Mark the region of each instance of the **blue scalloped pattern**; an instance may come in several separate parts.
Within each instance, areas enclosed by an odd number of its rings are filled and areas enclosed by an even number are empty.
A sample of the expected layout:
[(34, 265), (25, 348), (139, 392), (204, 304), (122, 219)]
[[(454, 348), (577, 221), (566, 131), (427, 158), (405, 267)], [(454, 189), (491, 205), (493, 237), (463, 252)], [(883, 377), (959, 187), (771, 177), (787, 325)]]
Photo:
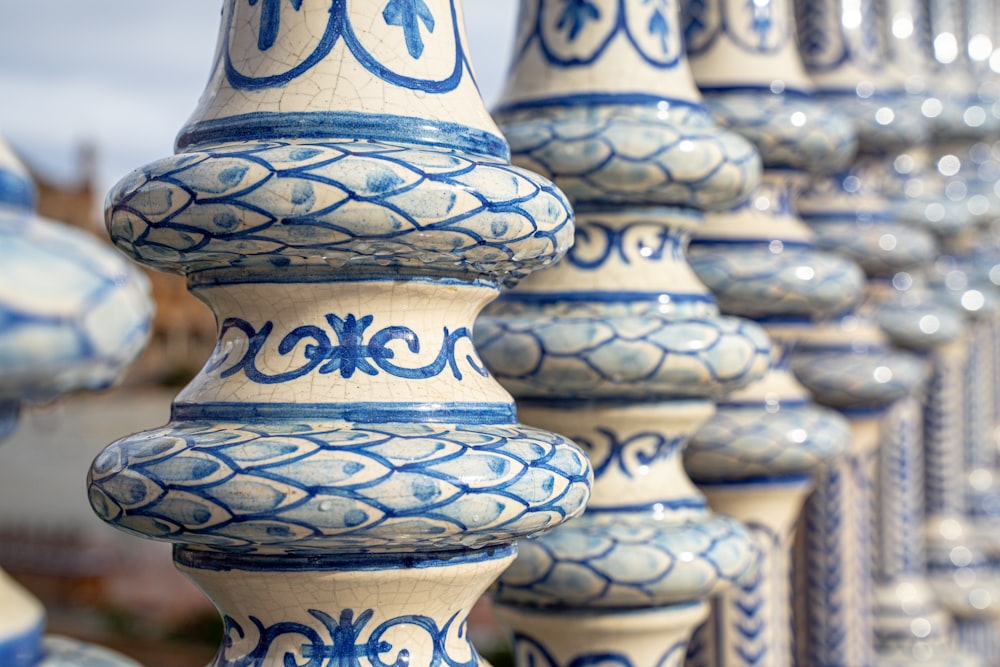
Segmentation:
[(788, 405), (773, 413), (765, 410), (765, 406), (736, 407), (722, 403), (712, 418), (699, 430), (685, 452), (685, 469), (694, 481), (701, 483), (757, 478), (799, 475), (812, 472), (847, 451), (851, 438), (848, 424), (841, 416), (830, 410), (811, 405)]
[(588, 514), (547, 534), (541, 539), (520, 541), (518, 560), (499, 578), (494, 599), (503, 604), (584, 609), (615, 608), (651, 608), (703, 598), (733, 583), (747, 571), (756, 556), (750, 537), (742, 525), (730, 518), (718, 516), (700, 516), (688, 523), (635, 519), (616, 512), (604, 518)]
[[(809, 389), (820, 403), (827, 406), (844, 409), (859, 408), (866, 409), (886, 406), (915, 390), (925, 377), (926, 367), (921, 359), (911, 354), (886, 349), (856, 352), (849, 346), (832, 350), (812, 350), (803, 347), (792, 355), (792, 368), (799, 381)], [(889, 370), (888, 377), (883, 371), (875, 372), (883, 367)]]
[(474, 337), (483, 360), (501, 383), (517, 397), (576, 398), (614, 398), (701, 397), (732, 390), (760, 378), (767, 369), (770, 343), (762, 328), (745, 320), (721, 316), (682, 320), (651, 317), (605, 316), (595, 317), (552, 315), (551, 311), (541, 310), (518, 318), (488, 313), (478, 320)]
[(553, 179), (576, 206), (626, 204), (632, 206), (655, 205), (674, 205), (708, 210), (725, 209), (737, 203), (750, 193), (759, 180), (760, 156), (742, 136), (717, 126), (705, 108), (686, 104), (667, 107), (614, 105), (578, 107), (547, 107), (500, 115), (498, 120), (510, 144), (514, 163)]
[(589, 494), (590, 468), (584, 453), (562, 437), (519, 425), (490, 426), (415, 424), (358, 425), (244, 424), (175, 423), (160, 430), (131, 436), (110, 445), (96, 460), (90, 476), (90, 500), (99, 517), (125, 531), (158, 540), (250, 553), (347, 552), (426, 550), (483, 546), (506, 542), (553, 526), (581, 512)]
[(139, 663), (103, 648), (82, 643), (68, 638), (49, 636), (43, 639), (43, 657), (34, 667), (140, 667)]
[[(905, 227), (896, 222), (875, 222), (864, 218), (867, 211), (850, 210), (848, 203), (843, 214), (836, 219), (817, 220), (808, 211), (804, 211), (802, 217), (816, 233), (818, 246), (830, 252), (839, 252), (858, 262), (869, 276), (891, 276), (902, 270), (911, 270), (931, 262), (939, 252), (934, 237), (926, 230)], [(886, 201), (886, 207), (878, 213), (888, 215), (890, 204)]]
[(0, 397), (32, 402), (48, 401), (69, 390), (107, 388), (142, 351), (149, 334), (152, 314), (148, 280), (107, 245), (75, 228), (10, 209), (0, 209), (0, 388)]
[(704, 91), (706, 104), (721, 123), (735, 130), (752, 142), (761, 154), (765, 167), (788, 167), (813, 171), (819, 166), (825, 172), (848, 166), (857, 147), (857, 134), (852, 120), (835, 106), (810, 97), (785, 94), (774, 94), (766, 88), (756, 88), (745, 91), (729, 91), (724, 88), (709, 88)]
[[(776, 252), (767, 240), (757, 244), (700, 243), (696, 238), (688, 249), (688, 260), (700, 280), (706, 284), (718, 300), (720, 308), (726, 313), (753, 318), (785, 316), (821, 319), (841, 313), (858, 303), (864, 295), (867, 280), (856, 264), (834, 253), (805, 247), (783, 246)], [(811, 270), (803, 275), (803, 266)]]
[(189, 272), (210, 268), (265, 266), (279, 268), (299, 264), (321, 264), (335, 268), (400, 267), (437, 272), (464, 272), (517, 277), (558, 260), (572, 243), (572, 210), (564, 197), (551, 183), (533, 174), (498, 161), (479, 159), (456, 151), (357, 141), (304, 143), (235, 143), (207, 151), (183, 154), (157, 162), (125, 178), (109, 195), (108, 226), (115, 243), (127, 254), (162, 271)]

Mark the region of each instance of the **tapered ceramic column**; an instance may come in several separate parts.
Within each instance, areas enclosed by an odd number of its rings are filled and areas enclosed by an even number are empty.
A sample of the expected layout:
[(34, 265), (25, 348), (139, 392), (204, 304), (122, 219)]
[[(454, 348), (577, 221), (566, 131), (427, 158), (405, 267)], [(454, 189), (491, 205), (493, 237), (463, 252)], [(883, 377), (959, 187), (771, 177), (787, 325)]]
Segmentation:
[(702, 209), (727, 208), (749, 193), (759, 178), (759, 157), (748, 142), (715, 126), (696, 91), (684, 55), (675, 2), (523, 0), (512, 72), (497, 114), (519, 164), (547, 173), (567, 192), (578, 214), (576, 245), (554, 271), (528, 279), (492, 306), (476, 326), (483, 357), (519, 400), (525, 421), (564, 433), (586, 447), (595, 468), (595, 491), (584, 517), (523, 546), (517, 561), (502, 577), (495, 595), (499, 615), (509, 628), (518, 665), (570, 666), (600, 661), (644, 667), (683, 665), (689, 636), (707, 613), (707, 598), (744, 575), (753, 562), (753, 540), (739, 523), (713, 514), (683, 470), (681, 456), (687, 440), (713, 413), (712, 397), (760, 378), (767, 366), (768, 342), (762, 330), (751, 323), (719, 315), (715, 300), (692, 273), (684, 255), (689, 235), (702, 221)]
[[(28, 175), (5, 143), (0, 138), (0, 439), (14, 430), (21, 407), (48, 402), (71, 390), (105, 388), (118, 379), (141, 351), (149, 334), (152, 309), (148, 281), (105, 243), (69, 226), (40, 218), (34, 214), (35, 192)], [(0, 569), (0, 665), (7, 667), (136, 667), (136, 663), (106, 651), (63, 638), (43, 637), (45, 621), (43, 606)], [(3, 453), (0, 449), (0, 485), (3, 481)]]
[(685, 3), (685, 33), (695, 78), (716, 116), (755, 143), (765, 162), (763, 181), (743, 206), (706, 215), (706, 224), (696, 232), (690, 252), (693, 269), (717, 295), (723, 312), (755, 318), (766, 327), (776, 347), (767, 377), (721, 402), (717, 413), (696, 436), (686, 454), (686, 467), (714, 508), (744, 520), (754, 533), (760, 554), (753, 577), (718, 597), (711, 620), (698, 632), (689, 652), (689, 665), (793, 665), (790, 607), (790, 546), (801, 505), (812, 487), (811, 474), (847, 451), (850, 435), (845, 420), (834, 412), (815, 405), (807, 391), (793, 378), (786, 363), (802, 330), (814, 322), (851, 309), (864, 294), (864, 275), (852, 261), (817, 248), (811, 231), (798, 218), (792, 202), (813, 168), (835, 169), (848, 163), (856, 147), (850, 121), (809, 97), (810, 85), (795, 49), (791, 2), (779, 0), (754, 4), (724, 0)]
[(216, 350), (200, 374), (175, 399), (170, 424), (114, 442), (96, 459), (90, 475), (91, 502), (100, 517), (126, 532), (173, 543), (175, 561), (216, 603), (225, 622), (225, 638), (213, 666), (480, 664), (465, 631), (467, 613), (482, 591), (515, 557), (514, 539), (551, 528), (583, 510), (591, 473), (585, 455), (562, 437), (518, 424), (511, 397), (489, 376), (471, 343), (472, 323), (481, 307), (496, 296), (500, 280), (514, 281), (562, 256), (572, 240), (572, 213), (561, 193), (546, 179), (509, 165), (507, 145), (482, 105), (470, 70), (459, 2), (440, 0), (248, 2), (228, 0), (223, 9), (219, 46), (208, 90), (178, 140), (178, 154), (135, 171), (113, 188), (105, 216), (118, 247), (152, 267), (187, 274), (189, 288), (215, 310), (221, 328)]

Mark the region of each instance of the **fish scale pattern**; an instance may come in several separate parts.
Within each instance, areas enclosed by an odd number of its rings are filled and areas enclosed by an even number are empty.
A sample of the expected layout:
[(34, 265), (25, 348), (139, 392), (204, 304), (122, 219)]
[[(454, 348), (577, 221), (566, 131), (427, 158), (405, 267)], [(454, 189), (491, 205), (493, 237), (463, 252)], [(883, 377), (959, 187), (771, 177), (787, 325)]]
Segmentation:
[(756, 146), (766, 166), (811, 170), (820, 163), (830, 170), (848, 166), (857, 146), (856, 134), (853, 125), (845, 115), (831, 112), (829, 105), (823, 104), (809, 97), (788, 89), (782, 95), (774, 94), (768, 87), (742, 92), (725, 92), (708, 87), (703, 90), (708, 108), (725, 125), (735, 128)]
[(659, 525), (622, 521), (620, 512), (616, 520), (608, 520), (599, 515), (587, 515), (546, 535), (544, 539), (521, 541), (518, 558), (499, 581), (495, 596), (500, 603), (573, 609), (620, 608), (646, 608), (684, 602), (709, 595), (732, 584), (746, 572), (756, 555), (754, 551), (745, 547), (749, 538), (745, 528), (734, 520), (719, 516), (702, 516), (691, 522)]
[(847, 421), (832, 411), (812, 405), (794, 405), (773, 413), (766, 412), (762, 406), (742, 407), (722, 403), (717, 413), (698, 432), (685, 452), (685, 468), (696, 482), (706, 482), (806, 474), (813, 471), (843, 453), (851, 437)]
[[(712, 291), (724, 312), (745, 317), (765, 317), (784, 316), (822, 319), (842, 312), (851, 306), (862, 293), (866, 279), (857, 265), (827, 251), (806, 247), (795, 247), (792, 252), (776, 251), (771, 241), (762, 241), (758, 244), (741, 244), (736, 251), (719, 252), (715, 244), (696, 241), (689, 248), (689, 261), (698, 276)], [(803, 275), (802, 266), (807, 266), (813, 271)]]
[(481, 318), (476, 327), (475, 341), (482, 358), (506, 388), (520, 398), (552, 397), (557, 398), (688, 396), (702, 397), (718, 391), (731, 391), (761, 376), (768, 364), (769, 342), (762, 329), (748, 321), (727, 317), (681, 320), (658, 317), (566, 317), (540, 311), (533, 317), (503, 317), (491, 310), (488, 317)]
[(420, 148), (381, 142), (345, 141), (237, 143), (166, 158), (140, 170), (118, 184), (109, 197), (108, 228), (118, 247), (143, 263), (165, 271), (192, 272), (209, 268), (281, 267), (317, 263), (337, 268), (398, 267), (453, 273), (457, 271), (518, 278), (557, 259), (570, 247), (573, 233), (571, 208), (561, 193), (548, 180), (497, 160), (446, 149)]
[(98, 457), (90, 474), (91, 502), (100, 518), (126, 531), (160, 540), (246, 553), (350, 553), (478, 547), (504, 542), (548, 528), (580, 512), (588, 494), (591, 472), (585, 455), (557, 436), (519, 425), (455, 426), (435, 424), (326, 424), (259, 425), (188, 422), (125, 438), (111, 445)]
[(736, 204), (748, 194), (758, 179), (761, 159), (753, 146), (739, 135), (720, 128), (705, 107), (688, 103), (672, 103), (668, 107), (616, 104), (583, 108), (559, 106), (500, 114), (500, 120), (517, 164), (552, 178), (579, 210), (594, 205), (627, 204), (631, 206), (658, 205), (688, 206), (704, 210), (721, 210)]

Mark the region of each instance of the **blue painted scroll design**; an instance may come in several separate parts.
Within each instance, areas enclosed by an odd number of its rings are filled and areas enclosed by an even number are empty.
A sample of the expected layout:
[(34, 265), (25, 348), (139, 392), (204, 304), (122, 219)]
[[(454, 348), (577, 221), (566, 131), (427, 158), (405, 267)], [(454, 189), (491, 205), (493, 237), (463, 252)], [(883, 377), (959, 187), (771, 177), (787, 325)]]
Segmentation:
[[(299, 622), (285, 621), (268, 626), (252, 615), (248, 618), (256, 630), (257, 642), (252, 651), (232, 657), (236, 643), (247, 638), (247, 631), (234, 619), (226, 614), (224, 618), (225, 637), (222, 648), (211, 667), (260, 667), (283, 658), (283, 664), (301, 667), (361, 667), (364, 663), (375, 667), (405, 667), (409, 664), (410, 652), (407, 648), (394, 646), (383, 638), (394, 628), (402, 627), (427, 634), (433, 647), (432, 664), (450, 667), (473, 667), (479, 663), (476, 652), (469, 641), (463, 619), (457, 634), (467, 644), (471, 658), (464, 660), (455, 659), (447, 653), (448, 636), (459, 615), (455, 614), (441, 628), (435, 619), (425, 615), (409, 614), (385, 620), (364, 637), (366, 629), (375, 613), (369, 608), (356, 616), (353, 609), (343, 609), (337, 619), (323, 610), (309, 609), (308, 613), (319, 622), (326, 636), (314, 627)], [(275, 644), (285, 644), (299, 636), (305, 643), (300, 646), (301, 658), (309, 661), (299, 664), (295, 655), (288, 651), (281, 657)]]
[[(685, 41), (688, 54), (694, 56), (706, 52), (715, 42), (719, 35), (726, 34), (735, 45), (750, 53), (773, 54), (787, 46), (792, 37), (792, 25), (783, 11), (785, 0), (769, 0), (765, 2), (758, 0), (739, 0), (735, 3), (728, 0), (690, 0), (682, 4)], [(740, 4), (738, 16), (732, 16), (733, 4)]]
[[(374, 322), (374, 315), (357, 316), (350, 314), (343, 318), (334, 314), (326, 314), (326, 320), (335, 337), (335, 343), (323, 329), (313, 325), (299, 326), (282, 338), (277, 348), (278, 354), (287, 355), (298, 349), (303, 341), (312, 341), (302, 349), (306, 362), (298, 368), (277, 374), (269, 374), (258, 368), (257, 361), (273, 333), (273, 322), (267, 321), (257, 330), (251, 323), (236, 317), (227, 318), (221, 326), (220, 339), (233, 329), (247, 336), (247, 349), (241, 359), (222, 369), (228, 360), (228, 354), (220, 356), (209, 368), (209, 372), (220, 369), (220, 378), (228, 378), (241, 372), (252, 382), (260, 384), (278, 384), (293, 381), (317, 370), (322, 375), (337, 373), (344, 379), (352, 378), (356, 371), (374, 377), (381, 371), (398, 378), (421, 380), (436, 377), (448, 367), (456, 380), (463, 380), (456, 353), (456, 347), (460, 341), (468, 341), (471, 349), (471, 334), (466, 326), (452, 331), (444, 327), (442, 346), (436, 358), (425, 366), (413, 368), (394, 364), (395, 351), (388, 346), (394, 341), (404, 341), (410, 353), (419, 354), (421, 346), (417, 333), (405, 326), (387, 326), (366, 338), (366, 331)], [(489, 373), (469, 354), (466, 359), (474, 373), (487, 378)]]
[(588, 271), (597, 270), (614, 258), (627, 265), (640, 262), (660, 262), (666, 259), (682, 260), (685, 239), (672, 225), (650, 222), (636, 222), (623, 225), (616, 225), (589, 219), (577, 223), (575, 241), (565, 257), (566, 262), (578, 269)]
[(159, 540), (248, 553), (360, 553), (409, 550), (419, 551), (498, 544), (544, 529), (580, 511), (588, 493), (590, 474), (586, 456), (559, 436), (515, 424), (490, 425), (419, 423), (362, 424), (300, 421), (293, 418), (251, 424), (177, 421), (159, 430), (120, 439), (98, 457), (91, 472), (90, 499), (97, 515), (120, 529)]
[(538, 3), (537, 13), (523, 24), (518, 40), (520, 47), (513, 60), (513, 66), (517, 65), (531, 45), (537, 42), (542, 55), (548, 64), (555, 67), (587, 67), (602, 58), (611, 44), (619, 39), (625, 39), (645, 63), (656, 68), (671, 69), (679, 63), (684, 56), (683, 41), (676, 14), (676, 0), (619, 0), (608, 15), (604, 15), (590, 0), (562, 0), (561, 6), (554, 12), (546, 12), (545, 3)]
[[(383, 63), (363, 45), (354, 29), (348, 9), (349, 0), (331, 0), (329, 18), (324, 31), (311, 52), (302, 56), (296, 64), (283, 72), (262, 76), (254, 76), (240, 71), (234, 62), (230, 44), (234, 28), (234, 15), (230, 16), (230, 25), (224, 30), (224, 67), (227, 80), (232, 87), (243, 90), (257, 90), (284, 86), (308, 72), (327, 56), (342, 39), (347, 49), (364, 69), (390, 85), (432, 94), (444, 94), (457, 89), (470, 69), (467, 55), (463, 49), (455, 0), (451, 0), (450, 20), (452, 28), (451, 37), (454, 48), (454, 63), (448, 76), (436, 79), (407, 76), (396, 71)], [(402, 28), (408, 55), (418, 61), (425, 52), (421, 26), (433, 34), (437, 21), (423, 0), (390, 0), (383, 10), (382, 16), (387, 26)], [(277, 37), (281, 7), (279, 0), (263, 0), (258, 46), (261, 51), (272, 46)], [(302, 0), (291, 0), (293, 9), (298, 10)], [(250, 5), (256, 5), (259, 0), (250, 0)]]
[(125, 179), (111, 195), (109, 233), (122, 251), (162, 270), (180, 272), (188, 268), (282, 267), (311, 262), (333, 266), (374, 267), (384, 274), (393, 268), (413, 266), (430, 269), (519, 277), (560, 257), (572, 241), (572, 211), (564, 196), (552, 184), (527, 171), (493, 160), (480, 160), (456, 150), (432, 149), (378, 142), (320, 141), (303, 146), (284, 142), (232, 145), (163, 159)]
[(630, 479), (642, 475), (642, 470), (656, 463), (673, 457), (680, 449), (684, 442), (684, 437), (668, 437), (659, 432), (639, 432), (624, 438), (610, 429), (602, 427), (596, 429), (595, 434), (601, 436), (602, 442), (597, 442), (589, 437), (577, 435), (572, 438), (589, 456), (597, 480), (610, 469), (616, 469)]

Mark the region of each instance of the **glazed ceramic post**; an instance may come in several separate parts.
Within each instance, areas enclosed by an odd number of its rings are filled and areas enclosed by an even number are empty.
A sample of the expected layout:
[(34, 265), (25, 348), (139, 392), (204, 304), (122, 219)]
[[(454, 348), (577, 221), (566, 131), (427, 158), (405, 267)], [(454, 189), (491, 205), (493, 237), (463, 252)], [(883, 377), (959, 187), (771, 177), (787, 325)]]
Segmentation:
[(561, 436), (519, 425), (510, 396), (488, 375), (471, 342), (472, 321), (505, 280), (514, 281), (562, 256), (573, 238), (570, 205), (548, 180), (509, 165), (507, 145), (482, 105), (469, 66), (459, 1), (440, 0), (253, 2), (228, 0), (223, 9), (219, 46), (208, 90), (178, 140), (178, 154), (137, 170), (113, 188), (106, 213), (110, 234), (121, 249), (152, 267), (186, 274), (190, 290), (214, 309), (220, 325), (218, 346), (201, 373), (175, 399), (170, 424), (114, 442), (94, 461), (90, 481), (91, 501), (100, 518), (129, 533), (173, 543), (176, 563), (214, 600), (225, 622), (225, 637), (214, 666), (480, 664), (464, 628), (468, 611), (485, 588), (515, 557), (514, 539), (551, 528), (583, 510), (591, 474), (585, 455)]
[(685, 3), (685, 36), (695, 78), (716, 116), (755, 143), (766, 166), (761, 184), (744, 204), (729, 211), (707, 213), (705, 226), (696, 231), (689, 253), (694, 270), (716, 294), (723, 312), (755, 318), (767, 328), (775, 346), (770, 371), (763, 380), (722, 400), (715, 416), (701, 429), (686, 452), (686, 467), (714, 508), (742, 519), (753, 531), (760, 554), (753, 577), (718, 597), (711, 620), (695, 636), (688, 665), (793, 665), (790, 608), (790, 546), (801, 505), (812, 486), (811, 474), (847, 450), (850, 436), (846, 422), (832, 411), (817, 407), (786, 365), (801, 330), (814, 322), (848, 310), (864, 295), (864, 275), (852, 261), (817, 248), (813, 234), (798, 218), (792, 202), (811, 169), (844, 167), (855, 150), (853, 125), (832, 109), (819, 105), (808, 95), (811, 87), (795, 49), (791, 1), (755, 3), (717, 0)]
[(811, 328), (793, 358), (793, 370), (821, 404), (840, 409), (851, 424), (853, 440), (848, 458), (827, 468), (817, 481), (817, 488), (807, 502), (799, 533), (795, 581), (797, 643), (797, 665), (877, 665), (873, 608), (873, 532), (876, 471), (880, 444), (883, 440), (882, 421), (889, 407), (919, 386), (925, 367), (916, 357), (894, 351), (871, 321), (848, 316), (836, 323)]
[[(81, 231), (34, 215), (35, 192), (28, 174), (0, 138), (0, 439), (14, 430), (22, 406), (48, 402), (71, 390), (105, 388), (116, 380), (141, 351), (149, 334), (152, 309), (147, 280), (109, 247)], [(0, 663), (6, 667), (136, 667), (136, 663), (103, 650), (66, 639), (43, 636), (45, 617), (41, 604), (0, 569)]]
[(689, 437), (713, 414), (713, 396), (758, 379), (767, 367), (768, 343), (762, 330), (749, 322), (720, 316), (714, 299), (693, 274), (684, 257), (688, 236), (702, 221), (702, 209), (728, 208), (751, 191), (759, 179), (759, 158), (750, 143), (714, 125), (693, 84), (683, 50), (674, 0), (596, 0), (578, 4), (557, 0), (523, 0), (512, 72), (497, 114), (519, 164), (551, 176), (569, 196), (577, 212), (577, 241), (567, 258), (546, 275), (533, 276), (503, 296), (477, 324), (477, 340), (484, 358), (519, 401), (525, 421), (564, 433), (586, 447), (595, 470), (594, 495), (583, 517), (524, 545), (516, 562), (502, 577), (495, 595), (499, 617), (509, 628), (518, 665), (570, 666), (597, 661), (644, 667), (683, 665), (689, 635), (706, 617), (708, 596), (745, 575), (753, 560), (752, 539), (739, 523), (713, 514), (682, 468), (682, 451)]

